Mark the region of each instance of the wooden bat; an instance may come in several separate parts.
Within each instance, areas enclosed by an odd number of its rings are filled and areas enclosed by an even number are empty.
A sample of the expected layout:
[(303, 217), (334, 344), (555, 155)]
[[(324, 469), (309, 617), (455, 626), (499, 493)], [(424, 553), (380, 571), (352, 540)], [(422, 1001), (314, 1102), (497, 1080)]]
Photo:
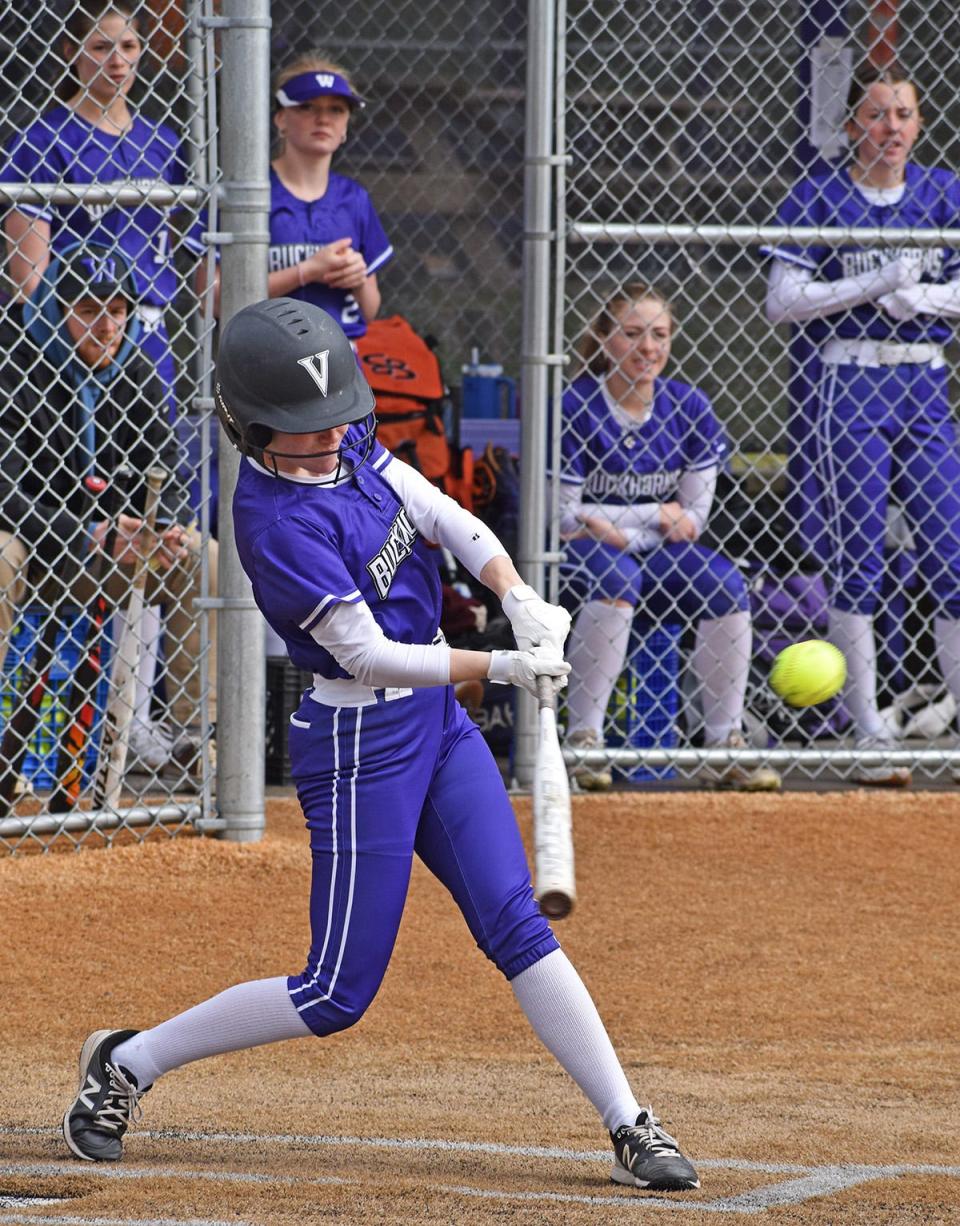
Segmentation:
[[(5, 728), (0, 751), (0, 816), (6, 816), (11, 808), (17, 783), (30, 741), (40, 722), (43, 699), (49, 689), (50, 670), (54, 659), (57, 635), (60, 628), (60, 623), (55, 610), (50, 610), (42, 633), (36, 640), (30, 674), (29, 689), (21, 696)], [(89, 506), (92, 507), (107, 485), (103, 479), (90, 475), (83, 482)]]
[(82, 656), (74, 671), (66, 707), (68, 722), (61, 735), (56, 771), (57, 782), (48, 804), (50, 813), (68, 812), (78, 804), (82, 782), (84, 760), (94, 726), (96, 711), (96, 690), (102, 674), (102, 647), (104, 627), (110, 611), (105, 584), (116, 542), (119, 512), (124, 505), (132, 474), (132, 469), (121, 467), (114, 473), (108, 489), (105, 508), (108, 526), (101, 549), (95, 554), (89, 573), (96, 590), (88, 613), (87, 631)]
[(154, 545), (156, 519), (161, 489), (167, 475), (162, 468), (151, 468), (147, 474), (147, 490), (139, 550), (134, 569), (123, 637), (118, 649), (105, 715), (98, 763), (93, 790), (93, 806), (95, 810), (107, 809), (116, 810), (119, 804), (128, 750), (130, 730), (135, 709), (137, 676), (141, 651), (141, 624), (149, 558)]
[(533, 781), (533, 809), (535, 897), (543, 914), (550, 919), (562, 919), (570, 914), (576, 899), (575, 875), (570, 795), (567, 771), (560, 749), (556, 720), (556, 700), (550, 678), (540, 677), (538, 682), (539, 729)]

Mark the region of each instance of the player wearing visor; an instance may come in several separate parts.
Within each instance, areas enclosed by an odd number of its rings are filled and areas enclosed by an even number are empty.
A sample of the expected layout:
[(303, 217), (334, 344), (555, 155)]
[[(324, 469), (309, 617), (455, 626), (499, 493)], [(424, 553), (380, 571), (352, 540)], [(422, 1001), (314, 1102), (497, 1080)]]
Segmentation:
[[(216, 387), (217, 410), (230, 438), (244, 454), (233, 504), (237, 546), (259, 607), (300, 667), (312, 670), (314, 681), (291, 720), (289, 756), (312, 846), (311, 946), (303, 972), (239, 985), (147, 1031), (97, 1031), (87, 1039), (81, 1058), (81, 1091), (63, 1120), (68, 1146), (82, 1159), (115, 1161), (140, 1096), (162, 1073), (203, 1057), (291, 1038), (328, 1035), (357, 1023), (378, 991), (396, 939), (415, 853), (451, 892), (479, 946), (503, 973), (534, 1030), (596, 1107), (615, 1144), (614, 1180), (633, 1186), (675, 1191), (699, 1186), (695, 1171), (650, 1111), (639, 1108), (594, 1005), (534, 901), (528, 864), (501, 774), (478, 730), (455, 700), (451, 682), (488, 677), (535, 691), (539, 675), (563, 684), (568, 668), (561, 654), (570, 618), (523, 583), (501, 544), (487, 527), (374, 440), (370, 418), (374, 401), (341, 328), (318, 307), (281, 298), (248, 306), (228, 323), (221, 342)], [(442, 543), (501, 598), (521, 649), (488, 653), (451, 649), (438, 634), (441, 584), (430, 541)]]
[(281, 146), (271, 166), (271, 203), (268, 292), (271, 297), (284, 295), (310, 302), (330, 312), (350, 338), (364, 335), (368, 321), (380, 311), (377, 272), (392, 258), (393, 250), (367, 192), (358, 182), (331, 170), (333, 156), (345, 142), (352, 113), (365, 105), (344, 69), (316, 53), (307, 53), (280, 71), (276, 77), (274, 124)]

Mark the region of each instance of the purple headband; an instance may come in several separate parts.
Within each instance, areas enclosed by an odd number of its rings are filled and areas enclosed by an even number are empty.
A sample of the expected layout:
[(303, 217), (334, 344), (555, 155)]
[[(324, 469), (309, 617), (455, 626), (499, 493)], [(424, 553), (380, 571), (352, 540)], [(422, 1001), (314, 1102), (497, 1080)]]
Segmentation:
[(296, 106), (318, 97), (331, 95), (341, 97), (349, 101), (351, 105), (362, 108), (366, 103), (353, 89), (345, 77), (338, 73), (324, 70), (303, 72), (286, 81), (283, 86), (276, 91), (275, 98), (280, 107), (285, 108)]

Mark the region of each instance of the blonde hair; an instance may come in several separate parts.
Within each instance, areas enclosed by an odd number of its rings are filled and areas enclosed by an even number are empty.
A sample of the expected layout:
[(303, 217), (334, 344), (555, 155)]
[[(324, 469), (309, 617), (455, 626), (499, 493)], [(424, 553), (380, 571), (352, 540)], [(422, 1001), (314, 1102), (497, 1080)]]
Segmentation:
[(615, 329), (623, 311), (643, 301), (659, 302), (670, 319), (672, 333), (676, 323), (672, 306), (668, 298), (654, 287), (642, 282), (630, 282), (614, 293), (601, 308), (588, 327), (577, 348), (583, 370), (598, 376), (606, 373), (609, 368), (609, 362), (602, 345)]

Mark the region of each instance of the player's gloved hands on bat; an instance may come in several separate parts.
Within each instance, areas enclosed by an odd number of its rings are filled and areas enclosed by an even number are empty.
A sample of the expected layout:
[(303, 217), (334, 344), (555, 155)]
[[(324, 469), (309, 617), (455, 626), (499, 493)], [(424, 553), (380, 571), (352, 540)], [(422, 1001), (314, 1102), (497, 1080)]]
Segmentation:
[(511, 624), (518, 647), (524, 651), (534, 647), (549, 646), (558, 656), (562, 656), (563, 646), (570, 630), (571, 619), (569, 613), (561, 607), (544, 601), (528, 584), (518, 584), (508, 590), (502, 599), (502, 608)]
[(551, 678), (556, 693), (566, 684), (571, 665), (552, 646), (540, 646), (528, 651), (516, 651), (496, 650), (490, 653), (491, 657), (488, 673), (490, 681), (520, 686), (537, 697), (537, 677), (546, 676)]

